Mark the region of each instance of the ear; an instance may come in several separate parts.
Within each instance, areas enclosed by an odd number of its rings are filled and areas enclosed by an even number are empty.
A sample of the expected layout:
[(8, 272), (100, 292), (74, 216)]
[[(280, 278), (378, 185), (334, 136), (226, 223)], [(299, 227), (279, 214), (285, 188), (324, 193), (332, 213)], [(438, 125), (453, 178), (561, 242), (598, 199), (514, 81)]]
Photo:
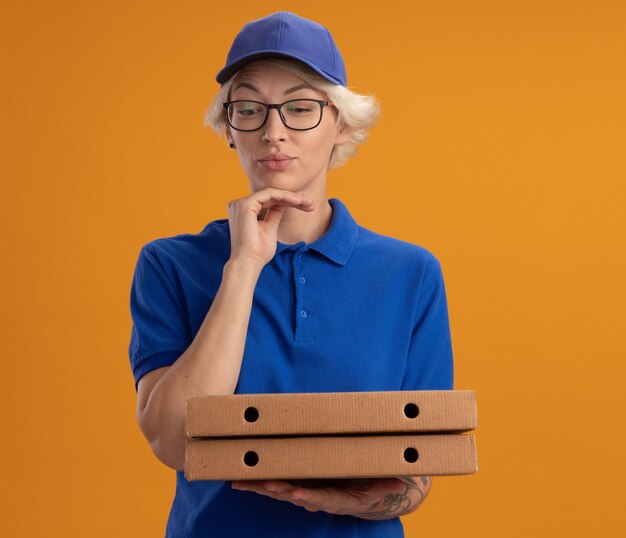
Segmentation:
[(335, 143), (335, 145), (340, 145), (348, 141), (352, 133), (352, 132), (347, 126), (343, 126), (337, 135)]
[(229, 127), (227, 126), (225, 129), (225, 136), (228, 143), (230, 144), (234, 143), (234, 139), (233, 139), (231, 131)]

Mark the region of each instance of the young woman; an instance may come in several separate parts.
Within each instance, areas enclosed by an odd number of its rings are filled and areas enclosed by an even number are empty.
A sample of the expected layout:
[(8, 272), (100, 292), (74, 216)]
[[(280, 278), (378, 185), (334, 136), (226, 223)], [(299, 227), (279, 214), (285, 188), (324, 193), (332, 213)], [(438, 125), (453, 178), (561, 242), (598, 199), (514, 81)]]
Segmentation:
[(380, 113), (375, 99), (348, 91), (344, 64), (330, 33), (321, 25), (288, 12), (278, 12), (245, 25), (235, 39), (224, 67), (216, 77), (221, 86), (206, 119), (237, 154), (250, 184), (250, 195), (228, 203), (228, 218), (212, 221), (199, 234), (184, 234), (150, 241), (140, 250), (131, 291), (132, 330), (129, 354), (138, 393), (137, 412), (139, 424), (157, 458), (177, 471), (176, 494), (167, 524), (167, 537), (334, 537), (403, 537), (400, 517), (415, 510), (430, 491), (430, 476), (338, 481), (323, 488), (313, 482), (267, 481), (251, 482), (187, 481), (184, 476), (184, 416), (187, 397), (200, 394), (414, 390), (453, 389), (453, 363), (444, 283), (438, 260), (424, 248), (359, 227), (339, 198), (327, 199), (327, 170), (345, 163), (365, 139)]

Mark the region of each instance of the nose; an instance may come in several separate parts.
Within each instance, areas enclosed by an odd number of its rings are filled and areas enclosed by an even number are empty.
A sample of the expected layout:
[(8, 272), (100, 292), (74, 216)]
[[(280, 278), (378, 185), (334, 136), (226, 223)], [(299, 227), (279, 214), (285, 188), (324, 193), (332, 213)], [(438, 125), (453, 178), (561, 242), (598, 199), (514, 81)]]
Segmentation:
[(284, 140), (286, 135), (286, 127), (283, 122), (277, 109), (274, 108), (269, 110), (268, 116), (265, 124), (263, 128), (263, 139), (270, 143), (275, 143)]

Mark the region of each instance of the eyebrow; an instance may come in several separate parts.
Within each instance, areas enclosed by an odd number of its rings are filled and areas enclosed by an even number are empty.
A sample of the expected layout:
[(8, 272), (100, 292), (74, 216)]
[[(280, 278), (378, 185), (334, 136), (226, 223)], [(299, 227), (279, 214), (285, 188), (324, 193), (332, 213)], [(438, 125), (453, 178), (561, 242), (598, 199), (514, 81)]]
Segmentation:
[[(310, 89), (316, 91), (316, 89), (311, 86), (307, 84), (299, 84), (284, 91), (284, 95), (292, 94), (301, 89)], [(260, 95), (260, 91), (255, 87), (253, 85), (246, 82), (239, 82), (232, 91), (234, 91), (240, 88), (246, 88), (251, 90)]]

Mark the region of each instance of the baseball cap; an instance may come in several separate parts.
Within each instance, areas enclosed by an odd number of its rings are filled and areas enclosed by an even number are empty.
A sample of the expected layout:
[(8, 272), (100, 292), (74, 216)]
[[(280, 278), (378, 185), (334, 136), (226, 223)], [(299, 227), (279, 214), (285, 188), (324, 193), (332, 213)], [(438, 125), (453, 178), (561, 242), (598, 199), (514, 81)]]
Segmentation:
[(222, 84), (248, 63), (262, 58), (273, 57), (286, 57), (295, 59), (304, 63), (330, 82), (346, 86), (347, 80), (345, 64), (330, 32), (320, 24), (287, 11), (280, 11), (245, 24), (235, 38), (227, 56), (226, 65), (216, 74), (216, 81)]

